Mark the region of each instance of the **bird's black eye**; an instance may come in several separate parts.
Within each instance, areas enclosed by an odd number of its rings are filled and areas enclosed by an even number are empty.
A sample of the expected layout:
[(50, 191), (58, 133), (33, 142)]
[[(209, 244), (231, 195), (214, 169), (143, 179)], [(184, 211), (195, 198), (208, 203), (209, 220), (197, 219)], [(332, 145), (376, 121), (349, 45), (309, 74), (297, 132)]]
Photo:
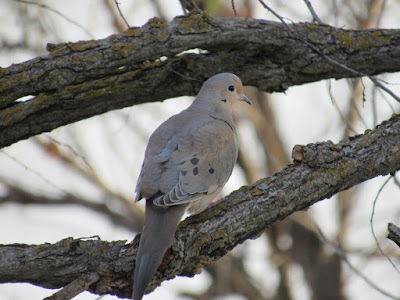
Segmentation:
[(228, 90), (232, 92), (235, 91), (235, 86), (234, 85), (230, 85), (228, 88)]

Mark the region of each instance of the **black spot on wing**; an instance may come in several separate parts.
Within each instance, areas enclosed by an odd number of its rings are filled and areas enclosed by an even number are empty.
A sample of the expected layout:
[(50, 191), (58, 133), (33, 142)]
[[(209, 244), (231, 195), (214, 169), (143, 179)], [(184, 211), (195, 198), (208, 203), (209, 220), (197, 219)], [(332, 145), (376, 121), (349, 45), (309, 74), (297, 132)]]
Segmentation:
[(198, 158), (193, 158), (189, 161), (194, 165), (198, 165), (196, 164), (200, 161), (199, 160)]
[(193, 170), (193, 175), (195, 175), (195, 177), (198, 173), (198, 169), (196, 166)]
[(178, 164), (178, 165), (182, 165), (187, 161), (183, 161), (179, 163)]
[(215, 170), (212, 168), (211, 168), (208, 170), (210, 174), (213, 174)]
[(187, 173), (187, 171), (180, 171), (180, 172), (184, 177)]

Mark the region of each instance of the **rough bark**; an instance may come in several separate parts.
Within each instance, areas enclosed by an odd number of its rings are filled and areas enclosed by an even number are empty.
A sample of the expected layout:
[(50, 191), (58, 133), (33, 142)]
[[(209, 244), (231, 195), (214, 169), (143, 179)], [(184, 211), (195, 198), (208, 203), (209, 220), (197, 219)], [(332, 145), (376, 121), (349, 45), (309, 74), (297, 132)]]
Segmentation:
[[(195, 94), (204, 80), (216, 73), (227, 71), (237, 73), (246, 85), (252, 85), (263, 91), (283, 91), (292, 86), (328, 78), (344, 78), (360, 76), (349, 68), (368, 75), (400, 71), (400, 30), (345, 30), (328, 26), (303, 23), (285, 26), (280, 23), (254, 19), (236, 18), (212, 18), (200, 13), (177, 17), (168, 23), (154, 17), (143, 27), (130, 29), (121, 34), (113, 35), (105, 39), (48, 45), (49, 54), (23, 63), (0, 69), (0, 147), (4, 147), (22, 139), (111, 110), (151, 101), (161, 101), (168, 98)], [(199, 53), (181, 53), (194, 48), (207, 50)], [(31, 100), (23, 102), (15, 100), (28, 95), (34, 95)], [(331, 62), (336, 61), (347, 69)]]
[[(337, 144), (327, 142), (295, 147), (296, 163), (288, 166), (271, 177), (263, 179), (250, 186), (244, 186), (227, 197), (224, 202), (198, 215), (193, 216), (181, 222), (176, 234), (176, 240), (149, 287), (148, 293), (165, 280), (173, 278), (178, 275), (191, 276), (201, 271), (202, 266), (221, 257), (236, 246), (246, 240), (258, 237), (266, 228), (296, 211), (306, 209), (316, 202), (330, 197), (343, 190), (380, 175), (392, 174), (400, 169), (400, 115), (396, 115), (376, 128), (361, 135), (345, 139)], [(0, 283), (11, 282), (28, 282), (48, 288), (56, 288), (64, 286), (73, 281), (83, 281), (87, 278), (96, 278), (96, 272), (101, 278), (88, 289), (97, 294), (114, 294), (120, 297), (129, 297), (131, 292), (131, 276), (139, 239), (138, 235), (130, 245), (124, 241), (110, 242), (95, 240), (76, 240), (69, 238), (55, 244), (29, 245), (14, 244), (0, 246)]]

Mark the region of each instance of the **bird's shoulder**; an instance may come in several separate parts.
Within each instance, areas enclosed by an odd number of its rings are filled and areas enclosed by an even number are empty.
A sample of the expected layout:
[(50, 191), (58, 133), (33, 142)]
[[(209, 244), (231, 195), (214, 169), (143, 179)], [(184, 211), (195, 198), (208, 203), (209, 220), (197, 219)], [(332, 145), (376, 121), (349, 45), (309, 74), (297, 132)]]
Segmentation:
[(228, 138), (235, 133), (233, 125), (228, 121), (218, 119), (205, 112), (192, 111), (188, 109), (171, 117), (159, 126), (150, 137), (146, 151), (146, 157), (157, 155), (165, 148), (169, 148), (185, 141), (185, 140), (189, 141), (194, 138), (198, 141), (203, 140), (207, 141), (207, 138), (211, 137), (222, 139)]

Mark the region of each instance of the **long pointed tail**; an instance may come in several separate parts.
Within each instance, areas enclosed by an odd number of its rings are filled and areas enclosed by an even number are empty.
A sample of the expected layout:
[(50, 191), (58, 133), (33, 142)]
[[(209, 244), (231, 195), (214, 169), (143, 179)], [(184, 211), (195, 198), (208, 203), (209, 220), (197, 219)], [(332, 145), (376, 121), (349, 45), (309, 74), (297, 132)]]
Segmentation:
[(187, 205), (179, 205), (167, 207), (160, 207), (153, 204), (151, 200), (146, 200), (146, 208), (145, 221), (141, 237), (136, 261), (132, 299), (135, 300), (142, 300), (144, 294), (147, 287), (157, 270), (166, 251), (172, 244), (176, 229), (179, 222), (185, 212)]

